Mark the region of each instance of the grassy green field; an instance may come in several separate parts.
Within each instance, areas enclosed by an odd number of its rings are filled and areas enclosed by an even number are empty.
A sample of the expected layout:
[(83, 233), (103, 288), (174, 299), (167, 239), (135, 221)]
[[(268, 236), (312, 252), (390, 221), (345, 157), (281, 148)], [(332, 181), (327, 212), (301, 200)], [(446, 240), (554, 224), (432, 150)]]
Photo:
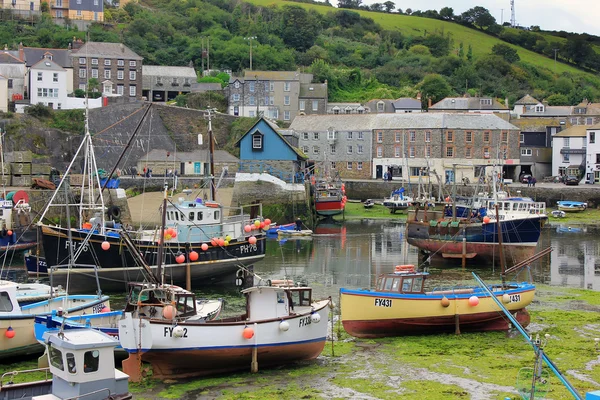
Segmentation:
[[(471, 44), (474, 56), (480, 56), (490, 53), (491, 49), (495, 44), (502, 43), (507, 44), (499, 39), (486, 34), (475, 29), (471, 29), (461, 25), (445, 21), (405, 15), (373, 12), (360, 10), (352, 10), (366, 17), (370, 18), (387, 30), (397, 30), (408, 36), (418, 36), (433, 32), (442, 32), (446, 34), (450, 33), (457, 50), (460, 43), (464, 44), (465, 51)], [(508, 44), (516, 49), (522, 61), (554, 71), (554, 60), (523, 48)], [(250, 3), (266, 7), (271, 6), (281, 6), (285, 4), (292, 4), (315, 10), (323, 14), (336, 11), (337, 8), (304, 3), (287, 2), (280, 0), (246, 0)], [(556, 66), (556, 73), (568, 72), (582, 74), (588, 74), (580, 70), (557, 61)]]

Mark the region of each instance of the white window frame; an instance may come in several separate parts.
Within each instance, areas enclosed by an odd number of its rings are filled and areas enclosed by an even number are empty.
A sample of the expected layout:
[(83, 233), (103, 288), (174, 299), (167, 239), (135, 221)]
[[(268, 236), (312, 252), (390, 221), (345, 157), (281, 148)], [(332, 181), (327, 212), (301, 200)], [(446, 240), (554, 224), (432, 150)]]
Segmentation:
[(124, 60), (122, 59), (118, 59), (117, 62), (117, 66), (124, 66), (125, 64), (124, 65)]
[(124, 85), (117, 85), (117, 94), (122, 96), (124, 93)]
[(430, 141), (431, 143), (431, 131), (426, 131), (425, 134), (425, 142), (429, 143)]
[(288, 110), (284, 111), (284, 121), (289, 121), (291, 119), (290, 116), (290, 111), (286, 111)]
[(240, 94), (236, 93), (235, 92), (232, 96), (232, 100), (237, 102), (238, 101), (240, 100)]
[(319, 104), (318, 100), (313, 100), (312, 103), (312, 110), (314, 111), (318, 111), (318, 102)]
[(79, 64), (81, 65), (85, 65), (86, 63), (86, 58), (84, 57), (80, 57), (79, 60)]
[(305, 109), (305, 100), (299, 100), (299, 109), (300, 111), (304, 111)]
[(137, 89), (136, 85), (130, 85), (129, 88), (129, 96), (131, 97), (135, 97), (137, 94)]
[(99, 62), (97, 58), (92, 58), (91, 61), (91, 65), (98, 65)]
[(348, 161), (347, 164), (347, 168), (348, 170), (352, 170), (353, 163), (350, 161)]
[(249, 92), (254, 92), (255, 90), (255, 82), (251, 82), (253, 81), (249, 82)]
[(104, 65), (106, 66), (110, 66), (111, 64), (111, 59), (105, 59), (104, 61)]
[(532, 149), (530, 148), (521, 148), (521, 156), (532, 156)]
[(263, 145), (262, 140), (262, 135), (256, 134), (252, 136), (252, 148), (255, 149), (262, 149)]
[(129, 62), (129, 66), (132, 67), (136, 67), (136, 65), (137, 65), (135, 60), (130, 60)]
[(383, 156), (383, 148), (382, 146), (378, 146), (376, 150), (377, 152), (377, 158), (382, 158)]
[(37, 72), (37, 81), (43, 81), (43, 73), (41, 72)]
[(330, 153), (332, 154), (336, 154), (336, 146), (335, 144), (331, 144), (330, 147)]
[(313, 140), (319, 140), (319, 132), (313, 132)]
[(124, 70), (118, 70), (117, 73), (117, 79), (119, 80), (123, 80), (124, 78)]
[(290, 82), (284, 82), (284, 90), (285, 92), (289, 92), (291, 89), (291, 87)]
[(364, 134), (361, 130), (361, 132), (358, 132), (358, 138), (356, 139), (360, 140), (364, 140)]
[(382, 143), (383, 141), (383, 132), (379, 132), (375, 133), (377, 134), (377, 143)]
[(309, 133), (307, 132), (303, 132), (303, 140), (309, 140)]
[(97, 79), (99, 75), (98, 74), (98, 69), (94, 68), (91, 70), (92, 74), (91, 73), (92, 77), (92, 78), (96, 78)]
[(285, 106), (289, 106), (290, 104), (290, 97), (291, 96), (288, 95), (284, 96), (284, 104)]
[(362, 170), (363, 168), (363, 162), (361, 161), (357, 161), (357, 170)]
[(353, 154), (353, 147), (352, 145), (348, 145), (347, 148), (347, 154)]
[(409, 131), (409, 142), (413, 143), (416, 142), (416, 132), (414, 131)]
[(79, 71), (79, 78), (86, 78), (87, 76), (87, 70), (84, 68), (80, 68)]
[(104, 72), (104, 79), (111, 79), (111, 70), (109, 69), (105, 69)]
[(320, 150), (319, 146), (315, 145), (314, 145), (312, 150), (313, 152), (313, 154), (319, 154)]
[(359, 144), (358, 146), (357, 144), (357, 154), (363, 154), (363, 145)]
[(53, 82), (58, 82), (59, 80), (59, 74), (57, 73), (53, 73)]
[(334, 130), (328, 130), (327, 132), (327, 136), (328, 140), (335, 140), (337, 137), (337, 132)]
[(129, 71), (129, 80), (131, 81), (135, 81), (136, 79), (136, 71)]

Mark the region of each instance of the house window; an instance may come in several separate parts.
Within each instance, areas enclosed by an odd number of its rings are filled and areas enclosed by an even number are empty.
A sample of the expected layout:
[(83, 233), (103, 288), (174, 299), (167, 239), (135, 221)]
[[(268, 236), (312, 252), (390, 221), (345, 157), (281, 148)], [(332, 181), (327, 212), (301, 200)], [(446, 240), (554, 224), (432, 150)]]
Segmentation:
[(79, 71), (79, 77), (82, 78), (86, 78), (87, 75), (86, 70), (85, 68), (80, 68)]
[(453, 142), (453, 131), (448, 131), (446, 134), (446, 139), (448, 143), (449, 141), (449, 143)]
[(104, 72), (104, 78), (106, 79), (110, 79), (111, 77), (111, 70), (107, 69), (105, 69)]
[(380, 112), (384, 112), (384, 108), (385, 106), (384, 102), (378, 102), (377, 105), (377, 110), (378, 114)]
[(573, 125), (578, 125), (579, 119), (577, 117), (573, 117), (571, 118), (570, 119), (570, 123)]
[(263, 101), (263, 105), (267, 106), (268, 104), (269, 106), (269, 97), (267, 96), (266, 95)]
[(328, 140), (335, 140), (337, 136), (337, 132), (334, 130), (328, 130), (327, 135)]
[(336, 152), (336, 146), (332, 144), (331, 146), (330, 144), (330, 152), (331, 154), (335, 154)]
[(92, 74), (91, 73), (92, 77), (93, 78), (98, 78), (98, 69), (93, 69), (91, 70)]
[(492, 100), (490, 99), (481, 99), (480, 101), (481, 105), (492, 105)]
[(309, 138), (309, 133), (307, 132), (303, 132), (303, 140), (308, 140)]
[(255, 104), (255, 97), (253, 96), (249, 96), (248, 99), (249, 105), (254, 106)]
[(58, 82), (59, 78), (58, 80), (58, 73), (53, 73), (53, 82)]
[(521, 148), (521, 156), (531, 156), (532, 154), (532, 149), (528, 148)]
[(81, 65), (85, 65), (86, 63), (86, 58), (84, 57), (80, 57), (79, 60), (79, 64)]
[(136, 80), (136, 71), (129, 71), (129, 80), (133, 81)]
[(524, 143), (524, 134), (521, 133), (520, 136), (520, 143)]
[(377, 149), (377, 157), (380, 158), (383, 156), (383, 148), (382, 146), (378, 146)]
[(590, 144), (595, 144), (595, 132), (590, 132), (589, 141)]
[(471, 143), (472, 141), (472, 133), (471, 131), (467, 131), (465, 134), (465, 140), (467, 143)]
[(261, 134), (254, 134), (252, 137), (252, 148), (255, 149), (262, 149), (263, 147), (263, 138)]
[(290, 90), (290, 83), (288, 82), (284, 82), (284, 91), (289, 92)]
[(178, 78), (177, 77), (173, 77), (175, 78), (172, 78), (172, 86), (179, 86)]
[(593, 118), (586, 118), (586, 125), (593, 125)]
[(357, 170), (362, 170), (363, 168), (363, 163), (362, 161), (358, 161), (357, 164)]
[(249, 90), (250, 92), (254, 92), (255, 90), (255, 82), (249, 82)]
[(119, 95), (123, 95), (124, 93), (124, 85), (117, 85), (117, 94)]
[(110, 66), (111, 64), (111, 60), (109, 59), (105, 59), (104, 61), (104, 65), (106, 66)]
[(313, 140), (319, 140), (319, 132), (314, 132), (313, 135)]
[(331, 110), (333, 110), (333, 114), (338, 115), (340, 112), (339, 108), (335, 107)]
[(489, 159), (490, 157), (490, 151), (489, 147), (484, 147), (483, 150), (483, 156), (485, 159)]
[(485, 131), (483, 137), (484, 135), (484, 142), (490, 142), (490, 133), (489, 131)]
[(267, 93), (269, 90), (269, 83), (270, 82), (266, 81), (264, 83), (264, 89)]
[(383, 132), (377, 132), (377, 143), (382, 143), (383, 141)]
[(563, 147), (566, 148), (570, 148), (570, 138), (566, 137), (567, 138), (563, 138)]
[(401, 150), (400, 146), (395, 146), (394, 148), (395, 152), (394, 153), (396, 158), (399, 158), (401, 154)]
[(409, 134), (409, 142), (413, 142), (413, 144), (416, 140), (416, 132), (412, 131), (410, 131)]
[(331, 162), (331, 167), (332, 169), (336, 169), (336, 162)]
[(597, 153), (596, 156), (596, 164), (600, 164), (600, 154)]
[(237, 102), (238, 101), (240, 100), (240, 95), (236, 93), (237, 94), (233, 94), (232, 96), (232, 100)]
[(535, 108), (535, 112), (543, 112), (544, 110), (544, 106), (542, 105), (536, 105)]
[[(82, 10), (77, 10), (76, 12), (76, 16), (80, 17), (81, 15), (82, 17)], [(78, 4), (81, 4), (81, 0), (78, 0)]]
[(274, 96), (270, 96), (269, 101), (269, 105), (274, 105)]
[(359, 145), (361, 144), (357, 145), (357, 154), (363, 154), (363, 145)]
[(37, 75), (37, 81), (41, 81), (43, 80), (43, 76), (42, 72), (38, 72)]
[(57, 104), (57, 109), (60, 110), (62, 109), (62, 104), (60, 103)]
[(284, 104), (285, 106), (289, 106), (290, 104), (290, 96), (284, 96)]
[(290, 111), (284, 111), (284, 120), (288, 121), (289, 119), (290, 121)]
[(136, 85), (130, 85), (129, 87), (129, 91), (130, 97), (135, 97), (136, 95)]
[(96, 58), (92, 58), (91, 60), (91, 64), (94, 65), (98, 65), (98, 59)]
[(255, 117), (255, 112), (254, 110), (250, 110), (249, 113), (249, 117)]
[(235, 81), (234, 84), (234, 88), (239, 89), (240, 87), (240, 83), (239, 81)]
[(567, 163), (568, 161), (569, 163), (570, 159), (569, 154), (563, 154), (563, 162)]
[(415, 146), (410, 146), (409, 149), (409, 157), (414, 158), (415, 156)]
[(124, 78), (124, 71), (122, 70), (118, 70), (117, 73), (117, 79), (119, 80), (123, 80)]
[(425, 157), (431, 157), (431, 147), (432, 146), (429, 145), (425, 146)]
[(136, 61), (132, 60), (129, 62), (129, 66), (132, 67), (136, 67)]
[(309, 150), (308, 146), (304, 146), (303, 145), (302, 150), (304, 154), (308, 154)]
[(353, 138), (353, 132), (349, 131), (348, 133), (347, 131), (347, 138), (348, 140), (352, 140)]
[(455, 157), (454, 156), (454, 147), (452, 146), (447, 146), (446, 149), (446, 157), (451, 158)]
[(352, 170), (352, 162), (347, 162), (347, 168), (348, 170)]
[(465, 148), (465, 158), (472, 158), (472, 147), (469, 146)]
[(120, 66), (124, 66), (124, 60), (120, 59), (117, 61), (117, 65)]
[(319, 146), (313, 146), (313, 154), (319, 154), (320, 150)]
[(8, 89), (12, 89), (13, 87), (13, 79), (8, 79), (7, 86)]
[(352, 113), (352, 109), (349, 107), (346, 108), (344, 113), (346, 114), (350, 114)]
[(431, 142), (431, 133), (430, 131), (426, 131), (425, 134), (425, 142)]
[(312, 110), (314, 111), (318, 111), (318, 102), (319, 104), (318, 100), (313, 100), (312, 103)]
[(364, 139), (364, 135), (363, 132), (358, 132), (358, 140), (362, 140)]
[(305, 109), (305, 100), (300, 100), (299, 103), (299, 110), (304, 111)]
[(507, 143), (508, 141), (508, 132), (502, 132), (501, 134), (501, 138), (503, 143)]
[(347, 148), (347, 154), (352, 154), (353, 152), (353, 147), (352, 145), (348, 145)]
[(269, 91), (272, 92), (276, 89), (275, 88), (274, 82), (270, 82), (269, 85)]
[(395, 135), (395, 141), (396, 143), (400, 143), (401, 139), (401, 134), (400, 132), (396, 132)]

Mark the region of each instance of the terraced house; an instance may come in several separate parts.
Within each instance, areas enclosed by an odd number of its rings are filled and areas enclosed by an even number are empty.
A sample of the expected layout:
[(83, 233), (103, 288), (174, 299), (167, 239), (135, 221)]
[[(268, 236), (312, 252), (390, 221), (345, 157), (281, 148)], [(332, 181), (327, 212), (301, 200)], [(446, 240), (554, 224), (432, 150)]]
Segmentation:
[[(313, 163), (326, 162), (343, 178), (382, 178), (385, 172), (391, 172), (394, 178), (414, 181), (429, 169), (433, 175), (450, 182), (465, 179), (472, 181), (478, 177), (483, 167), (502, 163), (505, 178), (517, 180), (520, 171), (519, 128), (492, 114), (423, 113), (415, 114), (386, 114), (298, 116), (289, 127), (299, 133), (299, 146)], [(456, 177), (453, 171), (456, 164)]]

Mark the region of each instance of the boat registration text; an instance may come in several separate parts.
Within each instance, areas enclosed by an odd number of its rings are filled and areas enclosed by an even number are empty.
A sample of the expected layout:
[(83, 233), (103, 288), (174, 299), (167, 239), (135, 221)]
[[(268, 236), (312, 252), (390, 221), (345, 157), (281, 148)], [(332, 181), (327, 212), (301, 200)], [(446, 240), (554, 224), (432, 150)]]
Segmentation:
[(391, 299), (375, 298), (375, 306), (382, 307), (392, 307), (392, 301)]

